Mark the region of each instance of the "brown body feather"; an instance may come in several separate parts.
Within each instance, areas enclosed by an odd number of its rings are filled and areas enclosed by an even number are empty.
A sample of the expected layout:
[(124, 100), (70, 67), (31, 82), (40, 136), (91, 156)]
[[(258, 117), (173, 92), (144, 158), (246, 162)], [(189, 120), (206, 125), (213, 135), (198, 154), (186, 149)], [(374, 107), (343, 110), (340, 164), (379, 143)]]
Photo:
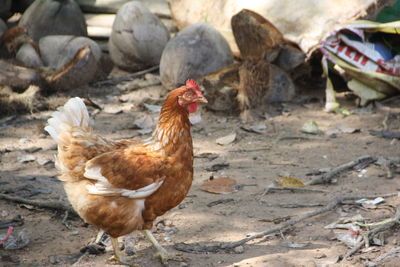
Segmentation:
[[(178, 104), (177, 98), (187, 87), (181, 87), (171, 92), (165, 101), (161, 112), (159, 122), (151, 140), (144, 142), (135, 139), (116, 142), (107, 140), (93, 134), (91, 127), (74, 127), (70, 130), (63, 132), (59, 143), (58, 166), (61, 173), (60, 180), (64, 181), (64, 187), (71, 203), (74, 208), (84, 220), (106, 231), (113, 237), (121, 236), (136, 230), (150, 229), (156, 217), (176, 206), (185, 198), (191, 186), (193, 175), (193, 149), (187, 110)], [(85, 177), (85, 168), (100, 169), (100, 176), (105, 177), (112, 186), (118, 189), (137, 190), (162, 180), (162, 185), (151, 195), (141, 198), (131, 198), (117, 194), (103, 195), (89, 194), (87, 186), (94, 185), (97, 181)]]

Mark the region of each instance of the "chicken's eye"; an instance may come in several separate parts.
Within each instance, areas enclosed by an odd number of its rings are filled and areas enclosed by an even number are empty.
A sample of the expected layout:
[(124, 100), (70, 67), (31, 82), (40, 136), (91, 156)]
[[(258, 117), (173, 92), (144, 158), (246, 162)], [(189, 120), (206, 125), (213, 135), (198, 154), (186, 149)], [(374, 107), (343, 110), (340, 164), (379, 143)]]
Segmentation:
[(188, 92), (186, 93), (185, 94), (186, 99), (187, 98), (191, 98), (193, 95), (192, 93)]

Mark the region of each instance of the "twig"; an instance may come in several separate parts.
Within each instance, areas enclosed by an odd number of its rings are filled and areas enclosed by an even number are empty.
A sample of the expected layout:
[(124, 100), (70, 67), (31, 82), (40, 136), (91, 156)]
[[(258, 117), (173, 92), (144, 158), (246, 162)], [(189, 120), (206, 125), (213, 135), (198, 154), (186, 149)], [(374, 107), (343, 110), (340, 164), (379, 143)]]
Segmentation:
[(330, 191), (325, 190), (312, 188), (302, 187), (267, 187), (264, 191), (262, 195), (263, 196), (267, 194), (272, 191), (278, 191), (283, 190), (296, 191), (309, 192), (313, 192), (326, 193)]
[(374, 130), (370, 130), (369, 132), (371, 135), (380, 137), (390, 139), (400, 139), (400, 132), (396, 131), (389, 131), (381, 130), (383, 131)]
[(70, 230), (71, 228), (71, 226), (67, 221), (69, 215), (69, 211), (67, 210), (66, 209), (65, 214), (62, 220), (62, 224), (68, 229)]
[(230, 198), (226, 199), (221, 199), (211, 202), (207, 204), (207, 207), (212, 207), (217, 205), (222, 204), (228, 203), (234, 201), (234, 199)]
[(400, 221), (400, 214), (399, 210), (398, 210), (395, 217), (389, 220), (385, 220), (385, 223), (378, 227), (369, 231), (368, 232), (366, 236), (367, 236), (367, 238), (363, 238), (363, 240), (356, 245), (353, 249), (346, 254), (344, 258), (347, 259), (351, 257), (353, 255), (361, 248), (365, 245), (368, 244), (369, 246), (369, 243), (377, 233), (384, 231), (399, 223)]
[(324, 206), (324, 204), (320, 203), (312, 203), (308, 204), (308, 203), (303, 204), (299, 203), (279, 203), (277, 204), (267, 204), (268, 207), (272, 207), (289, 208), (306, 208), (313, 207)]
[(278, 138), (277, 141), (290, 140), (297, 140), (295, 139), (304, 140), (318, 140), (319, 138), (304, 136), (282, 136)]
[(18, 197), (10, 196), (6, 194), (0, 193), (0, 199), (3, 199), (18, 203), (26, 204), (36, 206), (36, 207), (52, 209), (67, 211), (71, 214), (78, 216), (77, 214), (70, 205), (66, 205), (64, 202), (58, 201), (44, 201), (30, 200)]
[(335, 168), (323, 175), (315, 178), (306, 184), (309, 185), (313, 185), (326, 183), (330, 183), (333, 178), (340, 173), (347, 170), (351, 169), (355, 166), (361, 163), (369, 162), (371, 163), (377, 160), (373, 157), (368, 155), (365, 155), (360, 157), (355, 160), (339, 166)]
[(113, 85), (118, 83), (131, 80), (139, 77), (143, 75), (154, 71), (159, 69), (159, 65), (146, 69), (142, 71), (137, 72), (127, 76), (120, 77), (116, 77), (101, 81), (95, 83), (92, 85), (100, 87), (101, 86)]
[(244, 244), (252, 240), (263, 237), (270, 234), (280, 231), (285, 228), (296, 224), (310, 218), (332, 210), (338, 205), (345, 201), (351, 200), (355, 200), (363, 198), (390, 197), (397, 196), (399, 193), (391, 193), (393, 194), (377, 195), (355, 196), (346, 196), (336, 197), (331, 200), (328, 204), (323, 207), (319, 209), (306, 214), (298, 218), (287, 221), (283, 223), (278, 226), (268, 230), (251, 235), (243, 239), (233, 242), (222, 243), (213, 245), (202, 245), (197, 243), (193, 244), (178, 243), (174, 245), (174, 248), (178, 250), (191, 253), (212, 252), (217, 252), (221, 250), (230, 250), (236, 247)]

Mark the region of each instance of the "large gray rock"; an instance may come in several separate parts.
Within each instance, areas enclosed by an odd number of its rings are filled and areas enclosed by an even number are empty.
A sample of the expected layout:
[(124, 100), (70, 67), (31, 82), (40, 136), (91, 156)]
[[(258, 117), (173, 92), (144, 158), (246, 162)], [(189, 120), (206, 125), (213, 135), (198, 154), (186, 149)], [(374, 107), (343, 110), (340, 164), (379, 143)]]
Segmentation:
[(49, 68), (49, 74), (45, 76), (47, 81), (52, 88), (66, 90), (84, 85), (94, 80), (99, 71), (102, 58), (101, 50), (97, 43), (87, 37), (67, 36), (47, 36), (40, 39), (39, 44), (40, 51), (42, 56), (42, 60), (45, 66)]
[(123, 69), (135, 71), (159, 64), (162, 52), (169, 39), (169, 33), (166, 27), (159, 18), (150, 12), (146, 6), (141, 3), (136, 1), (132, 1), (125, 4), (120, 8), (114, 21), (111, 36), (109, 40), (109, 52), (114, 64)]
[(49, 35), (66, 35), (87, 36), (86, 22), (82, 13), (78, 5), (72, 0), (36, 0), (24, 13), (21, 18), (19, 24), (27, 29), (28, 33), (34, 41), (38, 41), (41, 37)]
[(85, 46), (89, 46), (94, 57), (97, 62), (99, 62), (101, 57), (101, 50), (98, 44), (92, 40), (86, 37), (81, 37), (66, 35), (61, 35), (59, 36), (56, 35), (52, 36), (47, 36), (40, 39), (39, 43), (39, 47), (41, 52), (43, 63), (47, 66), (57, 71), (61, 70), (64, 66), (74, 58), (79, 49), (83, 48)]
[(40, 57), (39, 51), (36, 50), (34, 46), (30, 43), (26, 43), (21, 46), (16, 54), (16, 59), (20, 62), (26, 67), (42, 67), (43, 63)]
[(184, 83), (187, 79), (198, 78), (215, 71), (233, 62), (233, 58), (232, 53), (228, 44), (224, 37), (210, 25), (205, 23), (196, 23), (182, 30), (173, 38), (169, 41), (164, 50), (161, 58), (160, 67), (160, 71), (161, 81), (164, 87), (168, 89), (172, 89)]

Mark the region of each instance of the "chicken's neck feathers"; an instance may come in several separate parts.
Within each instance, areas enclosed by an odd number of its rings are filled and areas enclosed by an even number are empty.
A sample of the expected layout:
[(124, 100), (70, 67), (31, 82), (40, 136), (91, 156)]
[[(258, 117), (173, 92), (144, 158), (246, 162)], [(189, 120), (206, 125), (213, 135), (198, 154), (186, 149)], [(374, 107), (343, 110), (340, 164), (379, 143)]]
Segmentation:
[(180, 149), (180, 144), (190, 145), (189, 149), (192, 149), (192, 140), (190, 130), (190, 122), (188, 116), (188, 112), (176, 104), (175, 105), (168, 105), (168, 101), (163, 107), (161, 111), (159, 121), (156, 128), (153, 133), (151, 138), (151, 142), (156, 150), (161, 149), (167, 154), (171, 154), (177, 152), (178, 149)]

